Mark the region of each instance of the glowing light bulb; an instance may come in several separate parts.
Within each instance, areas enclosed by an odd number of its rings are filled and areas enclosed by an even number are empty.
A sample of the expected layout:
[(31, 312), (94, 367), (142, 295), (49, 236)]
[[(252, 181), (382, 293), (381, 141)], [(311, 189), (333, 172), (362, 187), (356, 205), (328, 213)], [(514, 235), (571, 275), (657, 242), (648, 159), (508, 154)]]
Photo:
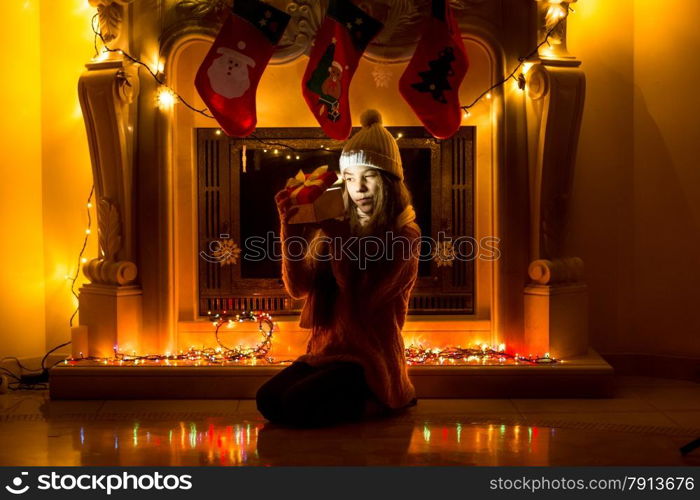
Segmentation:
[(296, 155), (295, 159), (298, 160), (300, 159), (300, 156), (298, 155)]
[(291, 159), (291, 155), (286, 155), (286, 159), (289, 159), (287, 160)]
[(279, 150), (278, 149), (274, 149), (273, 152), (274, 154), (278, 154), (279, 152)]
[(397, 139), (401, 139), (403, 136), (403, 135), (400, 131), (397, 135)]
[(91, 202), (88, 202), (86, 206), (88, 207), (86, 208), (92, 208), (92, 206), (93, 206)]
[(158, 108), (162, 110), (171, 109), (175, 103), (176, 99), (175, 95), (171, 89), (162, 85), (157, 92), (156, 99)]
[(485, 94), (486, 99), (491, 99), (492, 97), (492, 96), (491, 92), (487, 92), (486, 96)]
[(217, 129), (215, 132), (216, 135), (221, 135), (222, 131), (221, 133), (221, 129)]
[(86, 235), (87, 234), (91, 234), (91, 230), (89, 228), (85, 230)]
[(463, 119), (466, 119), (470, 117), (471, 113), (470, 114), (469, 110), (464, 110), (463, 113)]
[(84, 257), (82, 257), (81, 260), (82, 263), (86, 263), (88, 259)]
[(106, 60), (109, 56), (109, 50), (105, 47), (104, 47), (101, 53), (97, 56), (92, 59), (95, 61), (102, 61)]

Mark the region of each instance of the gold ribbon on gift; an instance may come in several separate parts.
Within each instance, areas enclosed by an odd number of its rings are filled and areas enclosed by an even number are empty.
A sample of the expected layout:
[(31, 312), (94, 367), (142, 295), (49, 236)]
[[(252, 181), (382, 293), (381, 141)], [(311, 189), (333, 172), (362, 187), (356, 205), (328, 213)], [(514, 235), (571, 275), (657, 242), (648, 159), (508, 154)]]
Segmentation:
[(288, 178), (285, 188), (294, 190), (290, 193), (290, 197), (293, 203), (296, 203), (296, 198), (300, 191), (305, 188), (315, 186), (321, 186), (325, 183), (320, 177), (327, 172), (328, 166), (324, 165), (317, 168), (307, 177), (300, 169), (294, 178)]

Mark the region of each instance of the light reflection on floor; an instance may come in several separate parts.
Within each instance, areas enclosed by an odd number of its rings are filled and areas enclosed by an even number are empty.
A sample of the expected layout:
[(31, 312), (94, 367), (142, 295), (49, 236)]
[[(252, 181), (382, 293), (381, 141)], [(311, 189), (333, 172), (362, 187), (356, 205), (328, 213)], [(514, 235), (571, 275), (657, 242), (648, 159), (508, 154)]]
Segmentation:
[(148, 465), (153, 466), (208, 465), (218, 466), (331, 465), (516, 465), (521, 466), (574, 465), (700, 465), (698, 452), (684, 458), (679, 455), (679, 447), (700, 435), (700, 387), (697, 383), (635, 378), (622, 378), (617, 396), (609, 399), (424, 399), (404, 414), (392, 418), (319, 429), (290, 429), (266, 423), (252, 400), (161, 400), (51, 401), (45, 391), (21, 391), (0, 396), (0, 466)]
[[(495, 465), (509, 457), (523, 464), (546, 465), (550, 438), (558, 431), (527, 426), (475, 425), (467, 422), (443, 423), (395, 421), (380, 421), (348, 425), (327, 429), (288, 429), (258, 421), (229, 424), (209, 420), (203, 422), (185, 421), (166, 423), (136, 421), (129, 425), (119, 422), (84, 422), (78, 425), (67, 422), (25, 422), (24, 427), (34, 427), (33, 437), (27, 436), (21, 451), (13, 453), (13, 464), (28, 464), (37, 456), (27, 451), (41, 447), (41, 441), (45, 442), (48, 465), (93, 465), (116, 464), (143, 465), (301, 465)], [(19, 423), (2, 423), (3, 430), (8, 431)], [(46, 433), (39, 429), (47, 425)]]
[(323, 465), (475, 465), (484, 466), (507, 465), (613, 465), (617, 464), (668, 465), (699, 465), (698, 458), (681, 459), (676, 448), (688, 439), (678, 437), (650, 436), (640, 439), (637, 434), (550, 428), (540, 426), (473, 423), (467, 417), (456, 421), (441, 421), (404, 418), (347, 425), (326, 429), (288, 429), (265, 423), (261, 420), (226, 422), (219, 418), (190, 421), (159, 422), (155, 421), (115, 422), (109, 421), (59, 422), (3, 422), (0, 426), (0, 437), (4, 444), (0, 459), (1, 465), (156, 465), (173, 466), (196, 465), (226, 466)]

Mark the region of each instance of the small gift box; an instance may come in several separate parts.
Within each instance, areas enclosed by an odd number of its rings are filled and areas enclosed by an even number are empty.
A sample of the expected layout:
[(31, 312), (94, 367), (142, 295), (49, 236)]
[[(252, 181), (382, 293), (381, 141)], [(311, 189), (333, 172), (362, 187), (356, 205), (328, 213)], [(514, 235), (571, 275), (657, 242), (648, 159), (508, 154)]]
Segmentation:
[(290, 198), (294, 206), (298, 207), (298, 211), (287, 221), (291, 224), (314, 223), (344, 215), (345, 209), (341, 186), (331, 187), (337, 179), (337, 173), (329, 171), (327, 166), (321, 166), (307, 176), (300, 170), (294, 178), (290, 178), (287, 182), (286, 187), (290, 194)]

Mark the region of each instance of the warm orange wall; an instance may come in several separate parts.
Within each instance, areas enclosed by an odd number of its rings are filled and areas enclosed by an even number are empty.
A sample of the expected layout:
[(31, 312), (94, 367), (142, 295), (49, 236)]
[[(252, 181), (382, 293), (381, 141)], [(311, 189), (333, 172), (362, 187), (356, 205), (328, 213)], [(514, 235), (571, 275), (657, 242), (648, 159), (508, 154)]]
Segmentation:
[[(46, 298), (46, 346), (51, 348), (70, 339), (69, 318), (78, 303), (70, 293), (70, 282), (65, 279), (66, 274), (73, 274), (78, 264), (77, 259), (84, 237), (87, 220), (85, 204), (91, 187), (91, 170), (84, 123), (81, 115), (77, 91), (78, 80), (85, 64), (94, 54), (90, 20), (95, 11), (86, 0), (41, 1), (41, 53), (42, 153)], [(85, 255), (91, 259), (96, 255), (96, 227), (94, 226)], [(81, 272), (76, 289), (85, 281)]]
[(575, 4), (575, 12), (568, 19), (568, 50), (583, 62), (582, 67), (586, 75), (586, 99), (577, 159), (569, 230), (570, 242), (570, 254), (583, 257), (586, 267), (586, 280), (589, 286), (590, 324), (591, 344), (598, 350), (604, 352), (620, 352), (633, 341), (629, 306), (631, 290), (631, 250), (630, 223), (632, 216), (633, 135), (632, 130), (633, 106), (631, 90), (633, 83), (633, 20), (629, 2), (612, 2), (605, 0), (584, 0)]
[(591, 329), (593, 345), (602, 352), (637, 352), (700, 356), (700, 318), (695, 311), (700, 274), (700, 175), (696, 150), (700, 140), (700, 105), (696, 91), (699, 72), (696, 63), (700, 47), (700, 32), (695, 24), (700, 11), (698, 2), (637, 0), (630, 2), (611, 2), (604, 0), (580, 0), (569, 22), (569, 49), (583, 62), (588, 85), (573, 199), (570, 252), (585, 259), (591, 295)]
[(0, 105), (3, 111), (3, 118), (0, 124), (0, 224), (2, 231), (2, 243), (0, 247), (0, 315), (2, 322), (0, 329), (0, 356), (24, 356), (37, 355), (44, 350), (44, 262), (43, 253), (41, 139), (39, 15), (38, 0), (3, 2), (3, 15), (0, 24), (0, 66), (3, 70), (0, 82)]
[(700, 1), (667, 0), (661, 3), (649, 0), (635, 0), (634, 63), (635, 68), (634, 105), (634, 239), (634, 331), (643, 352), (655, 351), (700, 356), (700, 315), (698, 310), (700, 281), (700, 103), (698, 97), (700, 33), (697, 23), (700, 16)]
[[(19, 0), (6, 3), (0, 36), (2, 76), (11, 75), (0, 82), (4, 118), (0, 135), (1, 167), (3, 176), (0, 214), (4, 236), (0, 251), (3, 264), (1, 303), (3, 327), (0, 331), (0, 356), (40, 357), (49, 349), (70, 340), (69, 319), (77, 304), (70, 292), (70, 283), (65, 276), (74, 274), (86, 226), (85, 202), (91, 186), (90, 164), (85, 132), (77, 95), (77, 83), (85, 62), (93, 56), (90, 19), (95, 10), (84, 0), (60, 0), (54, 1)], [(89, 241), (86, 256), (95, 255), (94, 236)], [(80, 275), (75, 289), (85, 280)]]

